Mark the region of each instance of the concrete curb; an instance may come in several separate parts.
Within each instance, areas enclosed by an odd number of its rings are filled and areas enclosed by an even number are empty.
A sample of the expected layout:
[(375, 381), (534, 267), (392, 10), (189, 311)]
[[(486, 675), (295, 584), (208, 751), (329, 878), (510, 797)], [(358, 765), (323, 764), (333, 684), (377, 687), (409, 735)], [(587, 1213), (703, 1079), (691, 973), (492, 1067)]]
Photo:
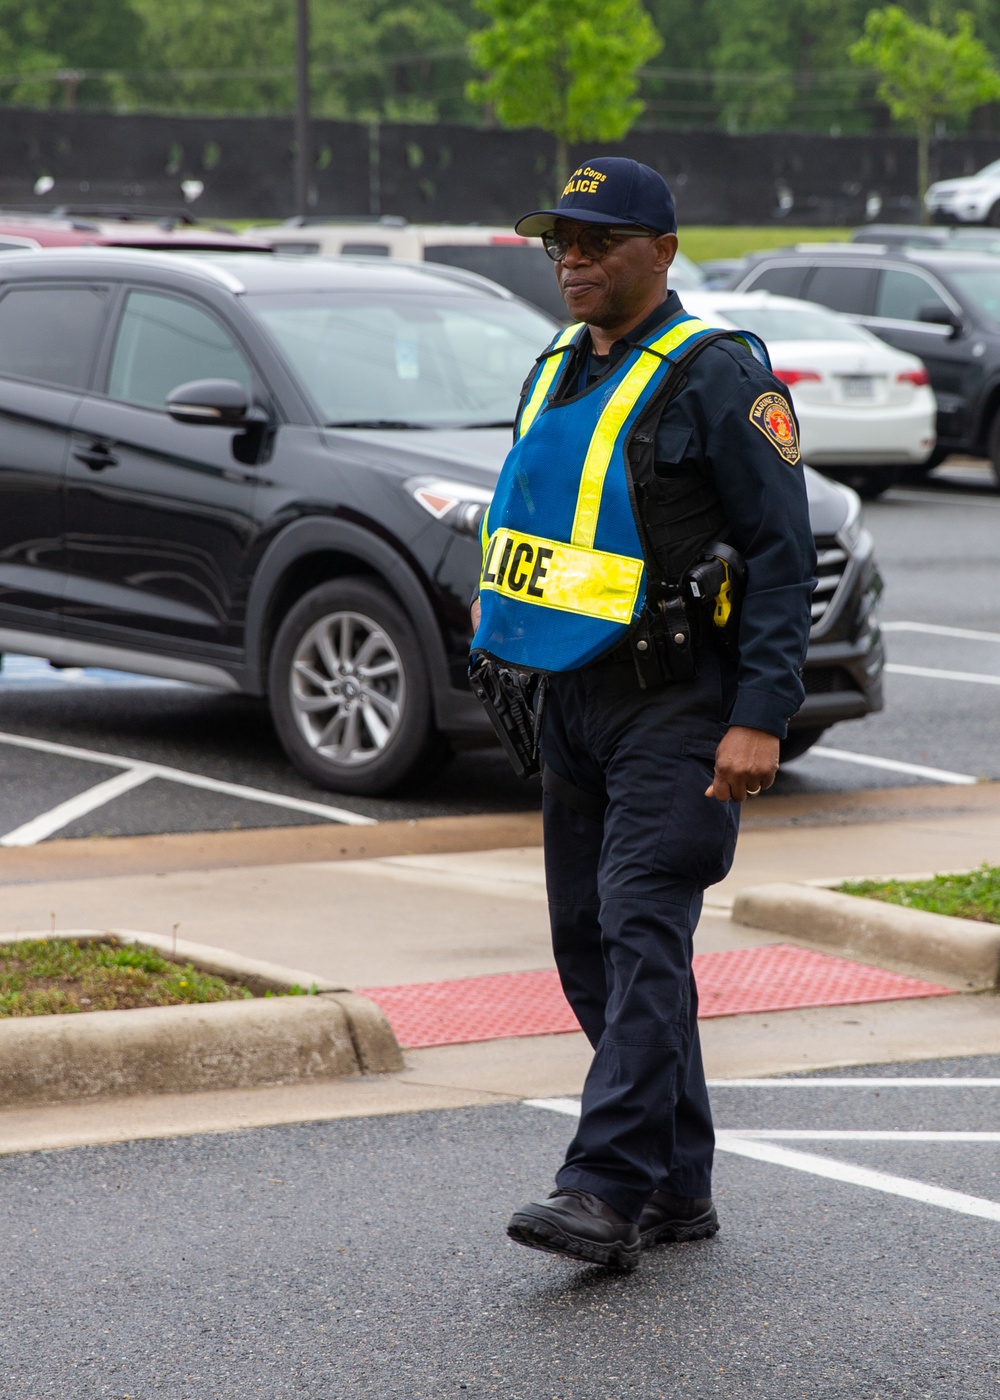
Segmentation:
[(1000, 926), (925, 912), (802, 884), (777, 883), (745, 889), (735, 897), (732, 913), (734, 922), (861, 955), (875, 962), (887, 962), (959, 979), (968, 989), (991, 989), (1000, 984)]
[[(191, 962), (203, 970), (236, 977), (258, 994), (255, 1000), (0, 1020), (0, 1107), (154, 1093), (180, 1093), (277, 1085), (402, 1069), (403, 1055), (382, 1011), (370, 1000), (308, 973), (241, 957), (223, 950), (131, 930), (84, 930), (60, 932), (59, 940), (96, 941), (113, 935), (119, 942), (152, 947), (174, 962)], [(317, 995), (261, 997), (263, 991), (284, 992), (293, 985), (317, 989)], [(51, 934), (22, 932), (0, 935), (2, 943)]]

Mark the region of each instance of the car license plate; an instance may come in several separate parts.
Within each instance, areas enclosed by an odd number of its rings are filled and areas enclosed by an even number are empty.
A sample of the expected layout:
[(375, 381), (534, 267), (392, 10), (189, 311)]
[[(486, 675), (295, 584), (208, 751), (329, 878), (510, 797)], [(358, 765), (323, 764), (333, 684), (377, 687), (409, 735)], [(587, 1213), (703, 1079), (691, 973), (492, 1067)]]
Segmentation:
[(874, 397), (875, 383), (873, 376), (861, 375), (842, 376), (843, 396), (851, 398), (869, 398)]

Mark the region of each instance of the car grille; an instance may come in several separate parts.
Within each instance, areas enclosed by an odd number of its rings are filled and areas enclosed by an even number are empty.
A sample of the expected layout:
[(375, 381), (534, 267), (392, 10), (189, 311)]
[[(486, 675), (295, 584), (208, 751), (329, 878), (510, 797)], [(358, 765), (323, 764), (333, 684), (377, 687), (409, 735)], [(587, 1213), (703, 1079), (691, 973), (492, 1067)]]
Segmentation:
[(824, 616), (841, 582), (848, 560), (847, 554), (832, 537), (817, 539), (817, 566), (816, 570), (817, 582), (811, 606), (811, 617), (813, 625), (818, 623)]
[(806, 667), (802, 674), (803, 684), (807, 695), (828, 694), (859, 689), (848, 671), (841, 667), (831, 666), (821, 667)]

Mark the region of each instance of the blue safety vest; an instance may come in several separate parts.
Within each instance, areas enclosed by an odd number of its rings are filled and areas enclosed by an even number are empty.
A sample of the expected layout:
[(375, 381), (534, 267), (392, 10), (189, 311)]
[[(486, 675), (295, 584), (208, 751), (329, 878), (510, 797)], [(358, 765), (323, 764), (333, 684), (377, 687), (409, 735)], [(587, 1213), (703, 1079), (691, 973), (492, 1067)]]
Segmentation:
[[(553, 403), (551, 393), (586, 326), (570, 326), (557, 337), (539, 360), (516, 425), (515, 442), (505, 461), (483, 527), (483, 563), (480, 584), (481, 620), (471, 647), (509, 664), (532, 671), (559, 672), (575, 670), (602, 655), (623, 639), (642, 611), (645, 599), (645, 563), (634, 511), (625, 451), (631, 431), (677, 361), (705, 337), (718, 338), (720, 330), (684, 313), (631, 349), (612, 370), (581, 392)], [(767, 365), (766, 350), (752, 337), (740, 332), (739, 338)]]

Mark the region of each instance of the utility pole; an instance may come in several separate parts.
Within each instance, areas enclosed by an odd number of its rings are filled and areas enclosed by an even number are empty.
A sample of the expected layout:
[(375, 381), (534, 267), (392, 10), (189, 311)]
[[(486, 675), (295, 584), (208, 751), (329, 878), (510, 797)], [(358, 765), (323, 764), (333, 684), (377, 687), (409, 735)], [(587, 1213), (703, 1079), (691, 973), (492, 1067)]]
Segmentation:
[(295, 212), (301, 216), (307, 216), (310, 211), (311, 141), (310, 116), (310, 83), (309, 64), (310, 52), (309, 29), (309, 0), (296, 0), (296, 103), (295, 126), (296, 157), (295, 164)]

